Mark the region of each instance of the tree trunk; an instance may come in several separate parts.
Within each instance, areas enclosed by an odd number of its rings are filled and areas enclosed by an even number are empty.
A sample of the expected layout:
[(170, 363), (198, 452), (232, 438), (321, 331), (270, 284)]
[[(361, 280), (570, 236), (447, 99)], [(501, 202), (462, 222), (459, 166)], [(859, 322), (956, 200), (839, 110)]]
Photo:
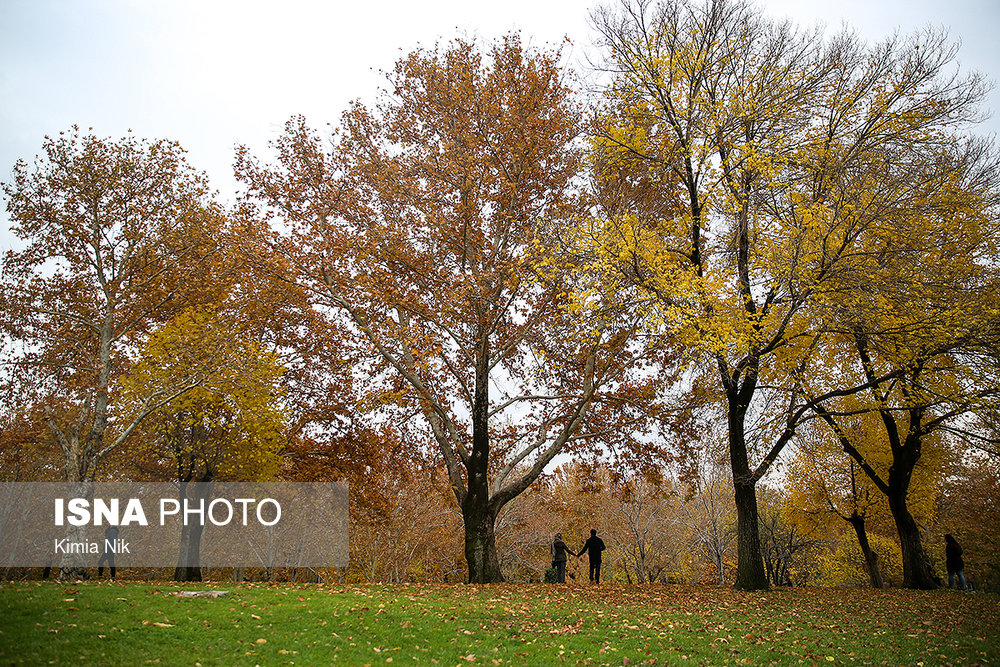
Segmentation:
[[(180, 540), (178, 561), (174, 574), (174, 581), (203, 581), (200, 563), (200, 549), (204, 528), (201, 522), (193, 522), (189, 525), (185, 523), (182, 527)], [(203, 502), (211, 495), (211, 484), (203, 482), (193, 483), (194, 491), (194, 504), (201, 502), (203, 507), (207, 507), (207, 503)], [(179, 498), (183, 507), (187, 497), (187, 490), (192, 487), (192, 483), (182, 482), (179, 485)]]
[[(63, 449), (66, 481), (78, 485), (73, 495), (93, 501), (93, 486), (98, 458), (103, 446), (104, 431), (107, 425), (108, 390), (111, 370), (111, 343), (113, 339), (113, 306), (109, 305), (109, 310), (104, 316), (100, 331), (99, 354), (99, 368), (95, 390), (96, 397), (92, 415), (90, 399), (86, 399), (77, 418), (67, 430), (57, 425), (53, 418), (48, 422)], [(86, 556), (81, 554), (64, 554), (60, 566), (60, 580), (74, 580), (87, 578)], [(86, 541), (88, 526), (71, 526), (67, 533), (67, 540), (72, 543)], [(86, 427), (87, 419), (92, 419), (90, 427)]]
[(713, 559), (715, 564), (717, 568), (717, 576), (719, 585), (723, 585), (727, 582), (725, 581), (724, 560), (724, 555), (720, 550)]
[(878, 564), (877, 555), (871, 548), (867, 536), (864, 517), (858, 514), (856, 509), (850, 517), (846, 519), (854, 528), (865, 562), (870, 581), (872, 587), (877, 589), (884, 588), (885, 584)]
[[(888, 472), (887, 499), (898, 533), (901, 548), (903, 575), (903, 586), (910, 589), (929, 590), (937, 588), (940, 584), (923, 549), (920, 530), (907, 505), (907, 498), (913, 473), (921, 457), (922, 449), (922, 439), (925, 434), (922, 424), (925, 411), (922, 407), (910, 409), (910, 422), (903, 446), (893, 445), (893, 462)], [(890, 442), (897, 442), (899, 437), (893, 434)]]
[(735, 588), (743, 590), (765, 590), (769, 588), (768, 579), (763, 562), (759, 531), (759, 515), (755, 489), (755, 481), (749, 467), (749, 462), (744, 433), (745, 408), (740, 408), (737, 397), (731, 397), (729, 408), (729, 446), (734, 488), (737, 517), (737, 546), (738, 564), (736, 578), (734, 584)]
[[(65, 553), (61, 555), (59, 576), (60, 580), (71, 581), (87, 579), (88, 575), (87, 563), (90, 558), (89, 554), (75, 553)], [(74, 478), (66, 480), (75, 484), (70, 497), (85, 498), (92, 503), (94, 490), (93, 485), (93, 477), (85, 470)], [(80, 526), (69, 525), (66, 530), (65, 538), (69, 544), (83, 543), (88, 541), (89, 524)], [(67, 471), (81, 471), (74, 461), (72, 466), (67, 465)]]
[(504, 580), (500, 569), (496, 551), (495, 534), (495, 515), (486, 507), (473, 507), (468, 503), (463, 508), (463, 517), (465, 528), (465, 552), (469, 573), (469, 583), (499, 583)]
[[(65, 553), (61, 555), (59, 580), (71, 581), (80, 580), (88, 578), (87, 562), (91, 556), (84, 553)], [(70, 525), (66, 531), (65, 538), (69, 544), (84, 543), (88, 541), (88, 535), (89, 525), (76, 526)]]
[(192, 525), (183, 526), (181, 534), (180, 554), (177, 567), (175, 568), (174, 581), (203, 581), (200, 563), (200, 545), (205, 526), (197, 523)]
[(903, 586), (910, 589), (929, 590), (940, 587), (936, 578), (922, 546), (922, 542), (918, 525), (909, 511), (906, 502), (906, 491), (894, 488), (890, 484), (889, 505), (898, 533), (901, 546), (903, 574)]
[(745, 480), (738, 481), (734, 479), (735, 499), (737, 514), (737, 549), (738, 563), (735, 587), (742, 590), (765, 590), (769, 588), (767, 575), (764, 569), (758, 527), (759, 516), (754, 484)]
[(499, 583), (504, 581), (496, 552), (495, 533), (496, 517), (501, 507), (491, 501), (488, 480), (488, 465), (490, 448), (489, 433), (489, 370), (490, 350), (486, 333), (481, 330), (477, 354), (475, 389), (472, 408), (472, 452), (467, 465), (468, 480), (467, 492), (462, 503), (462, 511), (465, 530), (465, 552), (469, 574), (468, 583)]

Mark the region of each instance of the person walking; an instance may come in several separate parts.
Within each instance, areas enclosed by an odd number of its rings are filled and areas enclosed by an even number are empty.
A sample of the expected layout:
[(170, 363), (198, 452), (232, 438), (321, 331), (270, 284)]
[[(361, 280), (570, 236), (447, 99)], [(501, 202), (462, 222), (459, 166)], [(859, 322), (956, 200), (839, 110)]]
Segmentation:
[(588, 552), (590, 581), (596, 584), (600, 584), (600, 574), (602, 559), (602, 552), (606, 548), (602, 539), (598, 537), (596, 529), (592, 529), (590, 538), (587, 539), (582, 550), (576, 555), (579, 557)]
[(951, 534), (945, 534), (946, 545), (945, 549), (946, 561), (946, 566), (948, 574), (948, 588), (953, 587), (956, 576), (962, 590), (967, 590), (967, 584), (964, 574), (964, 561), (962, 556), (963, 552), (956, 540)]
[(111, 580), (116, 578), (116, 568), (115, 557), (116, 539), (119, 534), (119, 528), (116, 526), (109, 526), (104, 533), (104, 537), (102, 554), (98, 562), (98, 580), (102, 577), (104, 568), (103, 564), (107, 562), (109, 567)]
[(557, 583), (565, 583), (567, 559), (567, 554), (572, 552), (563, 541), (561, 533), (556, 533), (554, 540), (550, 548), (552, 559), (552, 565), (557, 571)]

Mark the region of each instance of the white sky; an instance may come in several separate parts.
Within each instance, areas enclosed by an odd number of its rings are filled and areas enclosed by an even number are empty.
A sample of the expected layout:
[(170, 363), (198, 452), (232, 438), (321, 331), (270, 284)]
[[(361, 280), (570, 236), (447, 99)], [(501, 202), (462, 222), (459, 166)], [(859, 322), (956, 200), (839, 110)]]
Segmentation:
[[(570, 58), (580, 60), (592, 41), (587, 15), (598, 0), (508, 0), (504, 2), (445, 0), (363, 2), (288, 0), (265, 2), (254, 0), (0, 0), (0, 180), (8, 181), (17, 158), (34, 159), (46, 134), (53, 135), (75, 123), (100, 135), (120, 138), (130, 128), (140, 137), (177, 139), (188, 151), (190, 163), (208, 173), (223, 199), (230, 200), (236, 187), (231, 172), (234, 145), (244, 143), (261, 155), (290, 115), (303, 113), (314, 127), (336, 121), (349, 99), (372, 99), (382, 80), (380, 73), (413, 48), (460, 35), (496, 36), (520, 28), (525, 42), (555, 44), (568, 35), (574, 42)], [(823, 22), (832, 31), (847, 23), (866, 39), (878, 40), (898, 28), (904, 33), (927, 25), (944, 26), (963, 44), (960, 57), (962, 67), (981, 71), (995, 82), (1000, 75), (1000, 48), (995, 35), (1000, 26), (1000, 0), (757, 0), (766, 13), (808, 25)], [(0, 251), (14, 244), (4, 204), (0, 209)], [(988, 106), (1000, 116), (1000, 91), (993, 90)], [(1000, 117), (992, 117), (986, 132), (1000, 134)]]

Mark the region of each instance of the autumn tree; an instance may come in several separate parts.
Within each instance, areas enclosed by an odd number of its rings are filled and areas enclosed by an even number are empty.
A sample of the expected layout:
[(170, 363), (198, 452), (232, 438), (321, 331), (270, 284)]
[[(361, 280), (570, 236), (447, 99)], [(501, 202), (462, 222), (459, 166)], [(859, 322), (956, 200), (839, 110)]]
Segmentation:
[[(868, 159), (883, 181), (893, 183), (890, 197), (880, 190), (869, 207), (879, 209), (880, 232), (871, 236), (862, 265), (866, 283), (854, 288), (830, 318), (841, 332), (830, 343), (836, 347), (838, 381), (866, 382), (868, 388), (855, 396), (817, 403), (815, 410), (854, 461), (886, 499), (899, 535), (905, 587), (936, 588), (935, 575), (921, 541), (921, 531), (910, 507), (921, 468), (935, 468), (932, 453), (944, 443), (977, 448), (983, 441), (966, 427), (977, 414), (989, 411), (1000, 388), (988, 362), (996, 343), (998, 277), (995, 258), (1000, 254), (1000, 157), (990, 144), (976, 139), (953, 138), (949, 144), (925, 146), (915, 155), (913, 146), (901, 146), (886, 157), (872, 156)], [(880, 448), (865, 450), (850, 430), (867, 412), (877, 416)]]
[(37, 404), (21, 408), (15, 403), (8, 405), (6, 410), (0, 413), (0, 473), (0, 482), (51, 481), (57, 480), (61, 471), (58, 465), (58, 449), (47, 426), (47, 411), (45, 404)]
[[(284, 423), (279, 385), (281, 372), (273, 356), (240, 335), (240, 331), (222, 317), (198, 311), (185, 311), (155, 331), (143, 349), (139, 361), (123, 380), (126, 406), (130, 399), (139, 403), (149, 387), (171, 386), (201, 368), (216, 368), (202, 383), (153, 411), (133, 432), (130, 442), (123, 447), (142, 478), (178, 482), (178, 498), (207, 500), (212, 482), (241, 481), (270, 481), (280, 470), (279, 453), (284, 442)], [(174, 578), (181, 581), (201, 580), (200, 546), (204, 525), (186, 523), (182, 528), (179, 561)]]
[(801, 563), (810, 558), (811, 554), (820, 543), (821, 534), (817, 531), (808, 529), (804, 530), (794, 522), (788, 520), (787, 503), (787, 491), (783, 489), (772, 489), (765, 487), (760, 490), (762, 508), (760, 514), (760, 532), (764, 565), (770, 584), (774, 586), (791, 586), (800, 583), (793, 579), (793, 572), (802, 568)]
[(271, 246), (284, 260), (269, 266), (273, 273), (306, 288), (313, 308), (353, 332), (355, 349), (371, 356), (374, 365), (364, 404), (368, 410), (400, 410), (438, 450), (463, 516), (470, 583), (502, 580), (495, 549), (495, 519), (500, 509), (529, 486), (558, 452), (583, 444), (589, 408), (627, 383), (629, 367), (642, 348), (631, 343), (634, 318), (627, 312), (609, 313), (607, 304), (581, 288), (584, 274), (561, 254), (556, 233), (562, 220), (578, 211), (574, 197), (580, 158), (576, 146), (580, 113), (558, 63), (559, 53), (524, 48), (514, 35), (482, 48), (459, 39), (446, 48), (417, 51), (399, 62), (390, 77), (391, 89), (375, 108), (354, 104), (329, 144), (308, 128), (303, 119), (292, 119), (276, 143), (278, 163), (262, 166), (242, 150), (237, 169), (248, 187), (247, 212), (279, 228)]
[(752, 467), (745, 428), (769, 360), (801, 334), (801, 309), (809, 292), (798, 285), (803, 273), (822, 269), (783, 263), (776, 255), (778, 239), (794, 237), (795, 220), (785, 221), (764, 211), (765, 193), (778, 181), (782, 163), (802, 135), (808, 115), (806, 105), (826, 67), (812, 38), (760, 18), (746, 2), (719, 1), (703, 3), (673, 2), (655, 6), (647, 2), (622, 3), (619, 11), (603, 8), (594, 17), (604, 43), (610, 77), (606, 106), (595, 121), (598, 191), (615, 188), (617, 174), (625, 169), (661, 192), (660, 201), (680, 201), (675, 214), (666, 205), (650, 206), (646, 187), (643, 198), (605, 197), (609, 231), (604, 245), (622, 277), (654, 294), (665, 308), (664, 324), (681, 324), (685, 343), (704, 352), (714, 367), (728, 426), (728, 446), (738, 517), (738, 588), (767, 588), (760, 547), (755, 487), (775, 457), (769, 452), (758, 466)]
[(455, 566), (461, 564), (456, 554), (460, 552), (462, 537), (461, 516), (448, 487), (446, 477), (431, 455), (416, 456), (400, 440), (383, 445), (383, 454), (378, 467), (370, 470), (355, 494), (352, 486), (351, 546), (353, 567), (369, 582), (436, 581), (458, 580), (465, 574)]
[(653, 584), (668, 572), (675, 572), (675, 549), (681, 541), (672, 523), (674, 507), (671, 501), (672, 484), (663, 478), (662, 471), (649, 469), (639, 472), (620, 467), (614, 468), (592, 462), (570, 462), (548, 475), (541, 490), (541, 511), (548, 514), (548, 529), (542, 538), (545, 558), (555, 532), (561, 532), (567, 545), (575, 551), (583, 547), (591, 529), (596, 529), (608, 547), (602, 556), (604, 565), (603, 580), (610, 581), (621, 577), (626, 583)]
[(30, 167), (23, 159), (15, 165), (12, 180), (3, 185), (14, 234), (23, 245), (4, 254), (0, 292), (0, 326), (3, 334), (17, 345), (10, 363), (16, 382), (30, 393), (29, 403), (40, 402), (52, 406), (47, 423), (62, 453), (64, 480), (90, 485), (103, 458), (118, 447), (149, 413), (201, 381), (201, 369), (169, 386), (152, 388), (129, 415), (117, 411), (118, 379), (154, 322), (167, 318), (180, 300), (189, 273), (213, 249), (208, 231), (222, 217), (210, 198), (205, 178), (186, 163), (182, 149), (172, 141), (144, 141), (130, 135), (118, 141), (83, 134), (75, 127), (43, 143), (43, 154)]
[[(862, 295), (875, 292), (884, 274), (872, 270), (873, 247), (903, 256), (907, 250), (892, 238), (892, 225), (923, 220), (925, 210), (946, 202), (946, 196), (932, 197), (927, 186), (950, 173), (939, 151), (948, 136), (971, 122), (983, 91), (981, 78), (950, 73), (956, 50), (942, 35), (932, 33), (866, 46), (847, 33), (829, 39), (762, 18), (752, 6), (739, 0), (679, 1), (657, 5), (641, 0), (597, 12), (595, 20), (604, 42), (609, 83), (604, 107), (595, 120), (595, 174), (607, 221), (602, 242), (613, 275), (654, 295), (662, 307), (658, 323), (700, 354), (714, 377), (716, 397), (724, 407), (738, 519), (738, 588), (767, 588), (760, 547), (756, 486), (816, 404), (887, 382), (903, 371), (889, 366), (855, 384), (804, 388), (828, 329), (839, 330), (828, 314), (847, 310), (863, 321)], [(623, 171), (638, 186), (639, 196), (622, 196), (618, 182)], [(670, 202), (683, 202), (683, 213), (671, 215)], [(779, 397), (786, 407), (768, 417)], [(755, 423), (773, 426), (751, 432)]]
[[(181, 147), (169, 141), (148, 142), (131, 136), (116, 141), (83, 134), (75, 128), (43, 143), (44, 156), (37, 158), (32, 168), (22, 160), (14, 167), (13, 180), (3, 185), (15, 236), (24, 244), (22, 249), (8, 250), (3, 259), (2, 318), (3, 333), (20, 344), (12, 363), (22, 385), (31, 387), (36, 396), (55, 396), (67, 406), (58, 416), (54, 411), (48, 423), (63, 452), (65, 480), (73, 482), (92, 481), (100, 460), (123, 442), (147, 414), (198, 381), (195, 374), (145, 395), (136, 412), (126, 415), (115, 413), (116, 380), (127, 365), (126, 352), (135, 350), (154, 321), (164, 316), (183, 283), (186, 273), (210, 251), (205, 235), (197, 233), (215, 216), (204, 177), (187, 165)], [(113, 438), (104, 438), (113, 422)]]
[[(942, 450), (945, 426), (970, 411), (982, 392), (978, 390), (972, 392), (976, 397), (955, 392), (955, 385), (948, 386), (954, 377), (943, 369), (954, 361), (945, 354), (933, 358), (913, 360), (896, 385), (875, 384), (864, 396), (870, 401), (866, 409), (878, 416), (876, 445), (860, 436), (854, 426), (861, 418), (852, 410), (839, 405), (821, 404), (816, 407), (817, 412), (827, 424), (842, 448), (873, 485), (885, 498), (897, 529), (902, 551), (903, 583), (906, 587), (928, 589), (938, 587), (931, 563), (925, 551), (914, 505), (921, 497), (932, 506), (934, 496), (916, 493), (922, 487), (934, 490), (934, 482), (940, 484), (943, 467), (937, 454)], [(861, 366), (868, 366), (873, 373), (877, 363), (866, 344), (861, 344)], [(917, 482), (929, 472), (932, 481)]]
[(973, 455), (959, 461), (949, 469), (943, 492), (940, 497), (937, 511), (938, 521), (933, 537), (938, 562), (943, 562), (944, 534), (953, 533), (963, 549), (967, 580), (974, 581), (977, 589), (997, 591), (1000, 587), (1000, 461), (994, 457)]
[(676, 503), (678, 511), (674, 520), (686, 529), (689, 547), (713, 568), (717, 584), (727, 584), (727, 572), (736, 538), (736, 519), (728, 468), (707, 457), (703, 457), (699, 462), (697, 474), (691, 477), (681, 502)]
[(837, 531), (828, 524), (830, 519), (843, 521), (853, 530), (863, 557), (870, 585), (874, 588), (883, 588), (885, 584), (877, 553), (871, 546), (869, 539), (869, 529), (872, 519), (888, 512), (883, 496), (871, 483), (853, 460), (845, 456), (839, 443), (817, 429), (801, 429), (797, 438), (798, 446), (789, 467), (788, 475), (796, 481), (791, 489), (791, 522), (805, 531), (816, 529), (829, 533)]
[(544, 475), (525, 492), (506, 505), (497, 516), (497, 540), (498, 559), (505, 576), (511, 581), (544, 581), (545, 573), (551, 566), (551, 546), (556, 532), (562, 532), (567, 546), (576, 549), (577, 535), (587, 532), (584, 526), (588, 520), (592, 521), (595, 513), (587, 502), (570, 502), (558, 496), (568, 490), (560, 484), (562, 477), (561, 473), (570, 463), (560, 467), (550, 475)]
[(265, 481), (277, 474), (279, 463), (276, 456), (282, 442), (283, 420), (279, 382), (282, 372), (273, 357), (233, 331), (225, 320), (200, 311), (185, 311), (155, 331), (143, 349), (140, 360), (123, 380), (126, 400), (142, 393), (142, 387), (173, 384), (176, 377), (190, 374), (190, 366), (213, 366), (219, 369), (201, 384), (154, 411), (134, 432), (136, 443), (131, 447), (133, 456), (145, 453), (152, 456), (134, 459), (145, 477), (183, 482), (242, 481)]
[(536, 487), (505, 508), (506, 520), (502, 532), (498, 530), (498, 541), (518, 541), (520, 558), (533, 561), (539, 577), (550, 561), (549, 545), (555, 532), (562, 532), (566, 542), (573, 549), (581, 549), (591, 529), (596, 529), (606, 542), (602, 580), (632, 583), (654, 583), (660, 581), (700, 581), (710, 576), (726, 583), (725, 573), (732, 566), (735, 516), (725, 468), (705, 464), (705, 476), (693, 478), (695, 489), (678, 476), (676, 465), (638, 471), (606, 466), (598, 461), (579, 460), (566, 463), (544, 476)]

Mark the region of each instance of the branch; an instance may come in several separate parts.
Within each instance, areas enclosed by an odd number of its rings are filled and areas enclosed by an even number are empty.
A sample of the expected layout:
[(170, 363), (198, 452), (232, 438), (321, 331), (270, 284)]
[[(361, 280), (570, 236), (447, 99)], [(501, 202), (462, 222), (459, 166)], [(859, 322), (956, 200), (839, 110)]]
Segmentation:
[(883, 481), (877, 473), (864, 459), (860, 452), (856, 449), (843, 431), (830, 414), (825, 411), (822, 406), (816, 406), (815, 410), (820, 417), (824, 419), (833, 430), (843, 448), (844, 452), (853, 458), (872, 481), (885, 495), (889, 495), (890, 490), (887, 483)]

